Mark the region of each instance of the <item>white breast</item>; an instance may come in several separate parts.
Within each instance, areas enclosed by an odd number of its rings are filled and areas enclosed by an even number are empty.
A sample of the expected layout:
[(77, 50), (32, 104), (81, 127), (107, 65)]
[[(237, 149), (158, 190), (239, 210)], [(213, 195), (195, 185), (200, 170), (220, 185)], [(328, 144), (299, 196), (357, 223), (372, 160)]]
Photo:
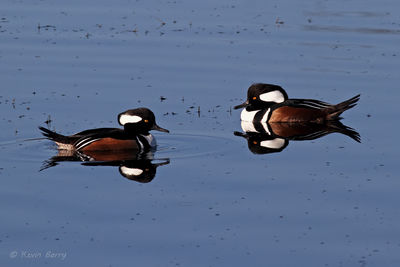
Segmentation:
[(147, 141), (147, 142), (151, 147), (155, 147), (157, 145), (156, 140), (152, 134), (147, 134), (149, 135), (140, 135), (143, 136)]
[(252, 122), (254, 118), (254, 117), (259, 110), (253, 111), (248, 111), (245, 109), (243, 109), (241, 113), (241, 120), (243, 121), (247, 121)]
[[(241, 127), (243, 131), (247, 133), (251, 132), (255, 133), (259, 133), (261, 132), (256, 129), (253, 122), (243, 121), (241, 121)], [(263, 127), (264, 131), (263, 133), (262, 131), (261, 133), (271, 135), (271, 133), (268, 126), (268, 123), (264, 122), (262, 122), (259, 124)]]
[(253, 123), (248, 121), (241, 121), (241, 127), (243, 131), (248, 133), (249, 132), (258, 133), (258, 132), (255, 128)]
[[(253, 122), (254, 120), (254, 118), (257, 112), (261, 111), (260, 110), (250, 111), (245, 110), (247, 109), (243, 109), (241, 113), (241, 120), (244, 121)], [(260, 122), (267, 122), (268, 120), (268, 118), (270, 111), (269, 107), (265, 112), (265, 113), (262, 118)]]

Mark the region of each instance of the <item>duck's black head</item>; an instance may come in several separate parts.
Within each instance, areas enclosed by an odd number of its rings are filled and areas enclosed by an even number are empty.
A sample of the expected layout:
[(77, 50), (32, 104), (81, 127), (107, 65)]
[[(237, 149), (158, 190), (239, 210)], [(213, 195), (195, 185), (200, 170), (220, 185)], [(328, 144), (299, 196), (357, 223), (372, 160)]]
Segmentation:
[(257, 83), (252, 85), (248, 88), (247, 95), (247, 100), (243, 103), (234, 107), (234, 109), (245, 108), (249, 107), (249, 108), (254, 110), (259, 109), (267, 108), (274, 104), (281, 103), (288, 99), (288, 95), (283, 88), (277, 85), (269, 84)]
[(155, 116), (153, 112), (146, 108), (138, 108), (136, 109), (131, 109), (121, 113), (118, 116), (118, 121), (120, 125), (124, 126), (124, 129), (132, 132), (141, 133), (147, 133), (151, 130), (157, 130), (163, 132), (169, 132), (168, 130), (161, 127), (156, 124)]

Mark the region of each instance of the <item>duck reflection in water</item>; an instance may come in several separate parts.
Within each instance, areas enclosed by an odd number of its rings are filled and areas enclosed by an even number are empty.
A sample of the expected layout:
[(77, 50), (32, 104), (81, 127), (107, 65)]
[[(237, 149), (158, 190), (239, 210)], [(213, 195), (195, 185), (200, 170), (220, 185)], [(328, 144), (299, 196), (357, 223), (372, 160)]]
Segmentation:
[(152, 181), (156, 174), (157, 167), (169, 164), (170, 162), (169, 158), (159, 159), (154, 159), (154, 150), (145, 153), (132, 150), (114, 152), (106, 151), (94, 151), (86, 152), (63, 150), (58, 150), (58, 154), (45, 161), (40, 170), (41, 171), (57, 165), (61, 162), (73, 161), (78, 162), (82, 162), (82, 165), (87, 166), (107, 166), (118, 167), (119, 173), (124, 177), (130, 180), (142, 183), (147, 183)]
[(288, 146), (290, 140), (299, 141), (312, 140), (317, 139), (332, 133), (338, 133), (346, 135), (357, 142), (360, 142), (360, 134), (351, 128), (342, 124), (339, 120), (335, 120), (333, 121), (328, 121), (322, 124), (318, 123), (279, 123), (257, 122), (252, 122), (242, 121), (241, 126), (244, 133), (235, 131), (233, 135), (244, 137), (247, 141), (249, 150), (255, 154), (264, 154), (284, 151), (283, 150)]
[(158, 166), (169, 164), (169, 159), (165, 159), (158, 163), (153, 163), (153, 154), (157, 148), (155, 137), (148, 131), (155, 130), (168, 133), (169, 131), (157, 125), (153, 111), (146, 108), (138, 108), (125, 111), (118, 115), (118, 123), (125, 128), (122, 129), (118, 128), (100, 128), (87, 130), (68, 136), (57, 133), (43, 127), (38, 127), (46, 138), (55, 142), (58, 147), (59, 154), (46, 161), (41, 170), (54, 166), (61, 161), (84, 161), (83, 165), (98, 166), (118, 166), (121, 174), (126, 178), (140, 182), (150, 182), (154, 177)]

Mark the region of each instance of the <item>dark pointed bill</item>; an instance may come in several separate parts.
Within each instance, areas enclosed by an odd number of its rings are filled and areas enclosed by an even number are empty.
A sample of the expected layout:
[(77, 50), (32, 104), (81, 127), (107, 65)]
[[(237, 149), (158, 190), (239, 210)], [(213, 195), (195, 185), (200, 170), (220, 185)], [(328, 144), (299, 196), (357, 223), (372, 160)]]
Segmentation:
[(168, 159), (162, 159), (160, 160), (165, 160), (157, 163), (154, 163), (152, 162), (153, 165), (157, 167), (169, 164), (170, 162), (170, 160)]
[(153, 125), (152, 130), (155, 130), (163, 132), (169, 133), (169, 130), (166, 129), (161, 127), (156, 124), (154, 124), (154, 127)]
[(237, 109), (247, 107), (249, 105), (249, 101), (248, 100), (243, 103), (234, 107), (234, 109)]
[(247, 138), (249, 137), (245, 134), (241, 132), (235, 131), (234, 132), (235, 137), (236, 136), (240, 136), (246, 138)]

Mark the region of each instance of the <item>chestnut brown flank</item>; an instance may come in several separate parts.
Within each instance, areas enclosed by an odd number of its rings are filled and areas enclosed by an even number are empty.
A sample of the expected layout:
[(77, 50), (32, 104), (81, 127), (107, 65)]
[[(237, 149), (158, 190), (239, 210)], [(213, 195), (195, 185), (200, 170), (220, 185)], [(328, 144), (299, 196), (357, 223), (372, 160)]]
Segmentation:
[(305, 136), (319, 131), (323, 131), (327, 129), (329, 130), (325, 123), (318, 124), (320, 123), (298, 122), (294, 122), (296, 123), (271, 123), (269, 124), (273, 133), (278, 136), (280, 137), (289, 138), (296, 136)]
[(306, 121), (311, 122), (317, 122), (325, 120), (326, 114), (320, 110), (316, 109), (303, 108), (299, 108), (287, 106), (282, 106), (272, 111), (272, 114), (269, 120), (269, 122), (302, 122)]
[(304, 124), (294, 123), (296, 124), (288, 123), (271, 123), (270, 126), (273, 133), (278, 136), (283, 137), (290, 137), (298, 135), (307, 134), (303, 132), (308, 128), (303, 126), (305, 125)]
[(113, 151), (122, 150), (128, 150), (137, 149), (137, 144), (135, 140), (122, 140), (111, 138), (103, 138), (90, 144), (83, 148), (82, 151), (98, 151), (115, 150)]

